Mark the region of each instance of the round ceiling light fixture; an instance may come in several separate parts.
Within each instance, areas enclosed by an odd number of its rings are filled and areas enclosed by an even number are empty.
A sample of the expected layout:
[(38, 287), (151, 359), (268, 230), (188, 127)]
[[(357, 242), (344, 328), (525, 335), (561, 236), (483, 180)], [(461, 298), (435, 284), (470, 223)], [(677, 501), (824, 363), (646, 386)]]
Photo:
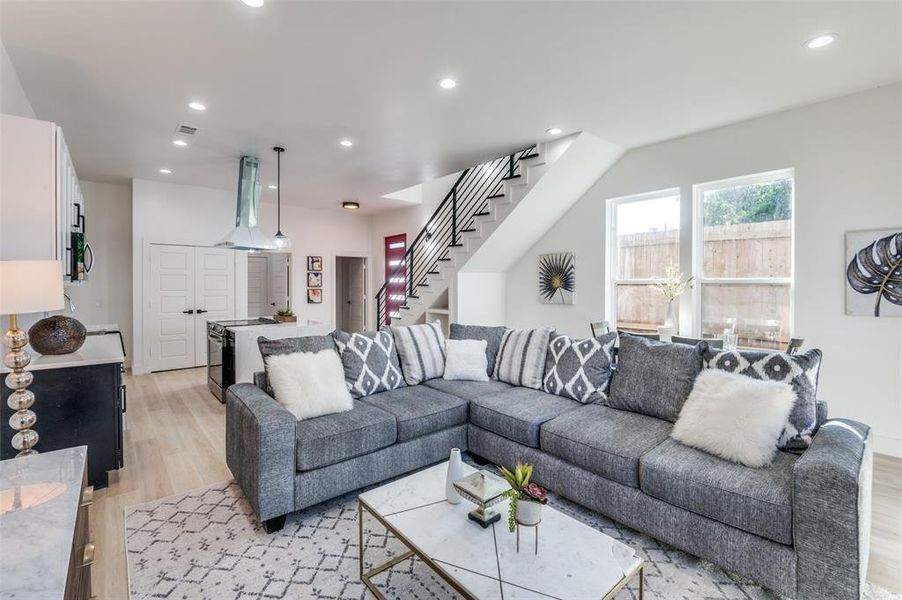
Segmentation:
[(808, 40), (804, 44), (807, 49), (817, 49), (825, 47), (833, 43), (839, 35), (835, 33), (825, 33), (827, 34), (822, 34)]
[(353, 141), (352, 141), (348, 139), (343, 139), (339, 142), (341, 146), (346, 147), (351, 147), (354, 145)]
[(177, 139), (172, 141), (173, 144), (180, 147), (185, 147), (188, 145), (186, 141), (179, 139)]
[(562, 133), (562, 129), (557, 127), (551, 127), (546, 130), (546, 133), (550, 135), (558, 135)]
[(158, 171), (162, 174), (170, 174), (173, 172), (169, 169), (166, 168), (162, 168)]
[(438, 83), (439, 86), (444, 89), (452, 89), (456, 87), (457, 83), (454, 79), (450, 78), (442, 78)]
[(241, 0), (244, 4), (250, 7), (255, 8), (259, 8), (263, 6), (264, 4), (264, 0)]
[(360, 206), (359, 202), (353, 201), (343, 201), (342, 204), (342, 208), (349, 210), (357, 210), (361, 207)]
[(206, 106), (202, 103), (197, 101), (193, 101), (188, 104), (188, 105), (192, 110), (199, 111), (204, 111), (206, 110)]

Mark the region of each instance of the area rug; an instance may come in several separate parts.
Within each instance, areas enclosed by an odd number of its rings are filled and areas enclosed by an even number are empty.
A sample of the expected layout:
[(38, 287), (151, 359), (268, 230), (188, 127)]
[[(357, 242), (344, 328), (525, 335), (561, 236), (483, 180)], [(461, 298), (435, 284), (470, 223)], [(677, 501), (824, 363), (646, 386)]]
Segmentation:
[[(306, 599), (361, 600), (373, 597), (358, 578), (358, 536), (356, 492), (290, 515), (283, 530), (268, 536), (257, 522), (239, 486), (232, 481), (125, 509), (125, 529), (130, 593), (132, 600), (163, 598), (186, 600)], [(645, 597), (649, 599), (764, 599), (776, 596), (743, 579), (727, 573), (717, 567), (621, 525), (576, 504), (551, 495), (551, 506), (633, 547), (645, 560)], [(373, 579), (386, 597), (406, 600), (451, 599), (459, 597), (421, 561), (412, 557)], [(365, 518), (365, 557), (368, 569), (404, 551), (403, 546), (372, 519)], [(638, 598), (635, 583), (619, 593), (617, 599)], [(866, 596), (875, 599), (890, 598), (889, 593), (873, 590)]]

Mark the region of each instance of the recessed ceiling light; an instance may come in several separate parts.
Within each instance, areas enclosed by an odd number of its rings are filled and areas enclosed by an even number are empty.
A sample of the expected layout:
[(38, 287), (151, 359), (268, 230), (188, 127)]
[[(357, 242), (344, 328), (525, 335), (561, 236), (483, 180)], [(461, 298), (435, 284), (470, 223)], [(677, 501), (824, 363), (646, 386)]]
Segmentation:
[(548, 129), (547, 128), (546, 133), (552, 135), (557, 135), (562, 133), (562, 129), (561, 129), (557, 127), (552, 127)]
[(197, 101), (193, 101), (188, 104), (189, 108), (190, 108), (196, 111), (204, 111), (206, 110), (206, 106), (202, 103)]
[(805, 47), (812, 49), (818, 49), (829, 45), (835, 41), (838, 36), (836, 33), (827, 33), (815, 37), (805, 42)]
[(165, 168), (161, 168), (160, 170), (159, 168), (159, 172), (163, 174), (170, 174), (173, 172), (169, 169)]
[(353, 142), (348, 139), (344, 139), (340, 141), (340, 145), (344, 147), (351, 147), (353, 146)]
[(241, 0), (244, 4), (251, 7), (256, 8), (262, 7), (264, 4), (264, 0)]
[(345, 209), (351, 210), (355, 210), (359, 209), (360, 205), (358, 202), (354, 201), (343, 201), (341, 206)]
[(445, 78), (440, 80), (438, 84), (441, 88), (446, 89), (452, 89), (456, 87), (457, 83), (454, 79), (449, 78)]
[(277, 185), (276, 185), (271, 184), (267, 186), (268, 188), (269, 189), (274, 190), (278, 189)]
[(177, 146), (184, 147), (188, 145), (186, 141), (179, 139), (177, 139), (172, 141), (173, 144)]

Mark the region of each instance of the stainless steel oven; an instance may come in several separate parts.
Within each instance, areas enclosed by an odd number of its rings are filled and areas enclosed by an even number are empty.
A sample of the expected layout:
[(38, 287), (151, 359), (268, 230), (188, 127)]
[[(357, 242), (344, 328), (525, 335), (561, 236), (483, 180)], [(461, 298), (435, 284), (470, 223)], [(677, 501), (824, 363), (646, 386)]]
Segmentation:
[(228, 321), (208, 321), (207, 326), (208, 376), (208, 388), (221, 402), (225, 402), (225, 391), (235, 383), (235, 353), (234, 328), (268, 324), (277, 324), (274, 319), (262, 318)]

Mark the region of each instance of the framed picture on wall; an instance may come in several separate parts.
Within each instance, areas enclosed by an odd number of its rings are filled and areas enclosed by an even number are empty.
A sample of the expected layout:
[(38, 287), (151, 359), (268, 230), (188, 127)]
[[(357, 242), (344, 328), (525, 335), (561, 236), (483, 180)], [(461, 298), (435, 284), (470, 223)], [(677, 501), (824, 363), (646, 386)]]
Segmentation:
[(307, 289), (307, 304), (322, 304), (322, 289)]
[(889, 317), (902, 317), (902, 293), (897, 282), (902, 275), (902, 227), (897, 228), (851, 231), (845, 233), (846, 248), (844, 268), (846, 277), (845, 294), (846, 314), (856, 316)]
[(322, 288), (322, 272), (307, 272), (307, 288)]
[(307, 271), (322, 271), (322, 256), (307, 256)]

